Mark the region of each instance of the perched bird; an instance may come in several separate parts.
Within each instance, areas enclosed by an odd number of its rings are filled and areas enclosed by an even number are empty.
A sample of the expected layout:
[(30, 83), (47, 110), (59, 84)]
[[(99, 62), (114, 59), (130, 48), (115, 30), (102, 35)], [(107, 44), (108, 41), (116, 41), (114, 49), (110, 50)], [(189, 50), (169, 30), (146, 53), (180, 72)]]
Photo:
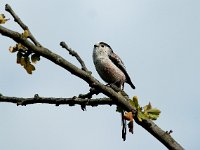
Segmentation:
[[(122, 61), (118, 55), (114, 53), (111, 47), (107, 44), (103, 42), (100, 42), (94, 45), (93, 54), (93, 61), (96, 69), (98, 73), (103, 80), (109, 84), (113, 84), (117, 86), (119, 88), (124, 89), (124, 84), (125, 82), (129, 84), (134, 90), (135, 88), (127, 72), (123, 62)], [(121, 113), (122, 117), (122, 137), (125, 142), (126, 139), (126, 121), (124, 118), (124, 112), (122, 109)]]
[(100, 42), (94, 45), (93, 54), (93, 61), (97, 71), (100, 76), (103, 80), (109, 84), (113, 84), (120, 88), (124, 89), (124, 84), (125, 82), (129, 84), (134, 90), (135, 88), (127, 72), (123, 62), (122, 61), (118, 55), (114, 53), (112, 49), (108, 44), (103, 42)]

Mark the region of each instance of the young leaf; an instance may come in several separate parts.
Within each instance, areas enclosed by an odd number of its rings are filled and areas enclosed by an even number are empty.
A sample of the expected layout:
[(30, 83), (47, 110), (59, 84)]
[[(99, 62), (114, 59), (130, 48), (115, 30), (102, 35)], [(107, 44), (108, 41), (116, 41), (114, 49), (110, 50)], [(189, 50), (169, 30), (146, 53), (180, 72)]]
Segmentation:
[(31, 64), (29, 63), (25, 66), (23, 67), (26, 69), (27, 73), (32, 74), (32, 71), (36, 70), (35, 69), (35, 67)]
[(152, 108), (150, 101), (149, 104), (145, 106), (144, 107), (144, 112)]
[(21, 43), (17, 43), (19, 44), (16, 44), (17, 50), (20, 50), (27, 51), (27, 48), (23, 45)]
[(20, 62), (21, 66), (26, 66), (26, 62), (24, 57), (22, 57)]
[(161, 112), (160, 110), (156, 108), (153, 108), (146, 111), (146, 112), (149, 117), (149, 119), (156, 120), (159, 116)]
[(28, 30), (24, 30), (24, 33), (23, 31), (22, 35), (24, 38), (28, 38), (29, 34), (29, 31)]
[(6, 24), (4, 23), (10, 19), (5, 19), (5, 15), (4, 14), (0, 14), (0, 24)]
[(17, 51), (17, 50), (16, 46), (12, 47), (10, 45), (9, 50), (12, 54), (13, 53)]
[(131, 105), (135, 108), (136, 108), (135, 103), (134, 104), (133, 100), (130, 99), (129, 101)]
[(140, 122), (143, 120), (148, 119), (148, 115), (147, 117), (143, 112), (139, 111), (137, 113), (137, 117)]
[(30, 63), (30, 58), (27, 56), (28, 57), (24, 57), (25, 64), (24, 65), (25, 69)]
[(133, 133), (133, 120), (134, 122), (133, 117), (133, 113), (131, 112), (126, 112), (123, 117), (124, 119), (129, 121), (128, 125), (129, 131), (129, 132)]
[(138, 97), (136, 96), (134, 96), (133, 99), (132, 99), (136, 109), (140, 108), (140, 106), (138, 102)]
[(161, 112), (159, 109), (155, 108), (150, 108), (152, 109), (147, 110), (148, 113), (155, 114), (159, 115)]
[(125, 113), (123, 117), (124, 117), (124, 119), (129, 121), (133, 121), (133, 116), (132, 112), (128, 112), (126, 113)]

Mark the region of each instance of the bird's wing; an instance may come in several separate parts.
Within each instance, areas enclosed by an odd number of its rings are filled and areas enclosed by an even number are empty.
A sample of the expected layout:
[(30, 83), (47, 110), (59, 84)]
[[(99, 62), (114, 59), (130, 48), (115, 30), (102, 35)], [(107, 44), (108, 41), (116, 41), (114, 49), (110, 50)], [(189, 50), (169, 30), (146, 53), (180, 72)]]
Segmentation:
[(127, 83), (131, 85), (130, 86), (134, 89), (135, 89), (135, 87), (131, 81), (131, 80), (126, 70), (125, 66), (123, 62), (118, 55), (113, 52), (109, 55), (110, 60), (125, 74)]

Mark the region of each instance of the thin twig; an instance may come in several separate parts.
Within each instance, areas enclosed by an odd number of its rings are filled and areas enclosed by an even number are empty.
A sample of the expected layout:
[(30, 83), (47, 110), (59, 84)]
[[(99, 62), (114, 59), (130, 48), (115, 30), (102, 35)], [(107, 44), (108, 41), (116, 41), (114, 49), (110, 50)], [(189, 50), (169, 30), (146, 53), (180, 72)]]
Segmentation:
[(29, 37), (36, 46), (41, 46), (41, 45), (35, 38), (30, 31), (27, 25), (25, 25), (22, 21), (16, 14), (12, 9), (10, 5), (6, 4), (5, 6), (5, 10), (10, 13), (13, 17), (15, 22), (17, 22), (23, 30), (28, 30), (29, 34), (28, 39)]
[(90, 91), (88, 93), (84, 94), (81, 94), (77, 97), (85, 99), (88, 98), (86, 99), (91, 99), (94, 94), (98, 95), (100, 92), (100, 91), (94, 88), (90, 88)]
[(60, 47), (61, 45), (63, 49), (64, 47), (69, 53), (71, 55), (75, 57), (76, 57), (77, 61), (78, 60), (82, 67), (82, 71), (83, 70), (87, 72), (90, 72), (87, 68), (84, 62), (81, 58), (76, 51), (72, 50), (63, 40), (61, 43), (60, 41)]
[(109, 98), (105, 98), (89, 99), (85, 99), (76, 97), (68, 98), (63, 98), (45, 97), (35, 96), (31, 98), (14, 97), (4, 96), (0, 96), (0, 103), (2, 102), (13, 103), (17, 105), (26, 106), (26, 105), (35, 104), (55, 104), (56, 106), (63, 105), (67, 105), (71, 106), (78, 105), (95, 106), (102, 105), (117, 105)]

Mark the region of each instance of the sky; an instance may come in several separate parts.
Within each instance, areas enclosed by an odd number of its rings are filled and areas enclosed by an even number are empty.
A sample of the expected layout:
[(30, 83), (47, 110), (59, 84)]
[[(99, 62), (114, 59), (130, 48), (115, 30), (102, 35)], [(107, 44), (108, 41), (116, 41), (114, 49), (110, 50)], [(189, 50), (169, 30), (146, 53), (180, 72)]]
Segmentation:
[[(7, 0), (0, 0), (0, 13), (11, 19), (3, 26), (22, 33), (22, 29), (13, 20), (10, 14), (4, 11), (4, 7), (6, 3), (10, 4), (13, 9), (29, 28), (38, 41), (45, 47), (60, 55), (77, 66), (80, 66), (76, 59), (70, 55), (58, 45), (61, 41), (65, 41), (71, 48), (77, 51), (85, 62), (88, 68), (97, 79), (104, 83), (97, 73), (92, 61), (92, 57), (93, 45), (99, 41), (103, 41), (107, 43), (112, 47), (113, 51), (119, 55), (124, 62), (128, 72), (132, 80), (136, 87), (134, 91), (129, 85), (125, 84), (125, 90), (131, 97), (136, 95), (139, 99), (139, 103), (143, 106), (151, 102), (154, 107), (158, 108), (162, 111), (160, 116), (155, 123), (165, 131), (173, 130), (172, 137), (186, 149), (198, 150), (200, 148), (199, 137), (200, 132), (199, 128), (200, 120), (199, 98), (200, 72), (199, 66), (200, 62), (200, 14), (200, 1), (196, 0), (170, 0), (166, 1), (154, 0), (100, 0), (93, 0), (41, 1), (37, 0), (31, 1), (23, 0), (19, 1)], [(41, 104), (37, 104), (25, 106), (18, 106), (8, 103), (0, 103), (0, 149), (13, 150), (11, 149), (30, 150), (38, 150), (71, 149), (75, 150), (82, 149), (92, 150), (113, 149), (134, 149), (141, 150), (146, 149), (163, 150), (167, 149), (161, 143), (145, 130), (135, 123), (133, 135), (128, 133), (125, 143), (121, 138), (121, 127), (120, 114), (116, 112), (116, 106), (109, 106), (87, 107), (87, 111), (83, 112), (79, 106), (70, 107), (65, 105), (57, 107), (53, 105)], [(85, 82), (51, 62), (43, 58), (36, 64), (36, 70), (30, 76), (20, 65), (16, 64), (16, 54), (11, 54), (8, 50), (9, 46), (14, 46), (15, 42), (6, 37), (0, 36), (0, 93), (6, 96), (28, 97), (32, 97), (36, 94), (45, 97), (70, 97), (77, 96), (88, 92), (89, 87)], [(97, 97), (105, 97), (103, 94)]]

